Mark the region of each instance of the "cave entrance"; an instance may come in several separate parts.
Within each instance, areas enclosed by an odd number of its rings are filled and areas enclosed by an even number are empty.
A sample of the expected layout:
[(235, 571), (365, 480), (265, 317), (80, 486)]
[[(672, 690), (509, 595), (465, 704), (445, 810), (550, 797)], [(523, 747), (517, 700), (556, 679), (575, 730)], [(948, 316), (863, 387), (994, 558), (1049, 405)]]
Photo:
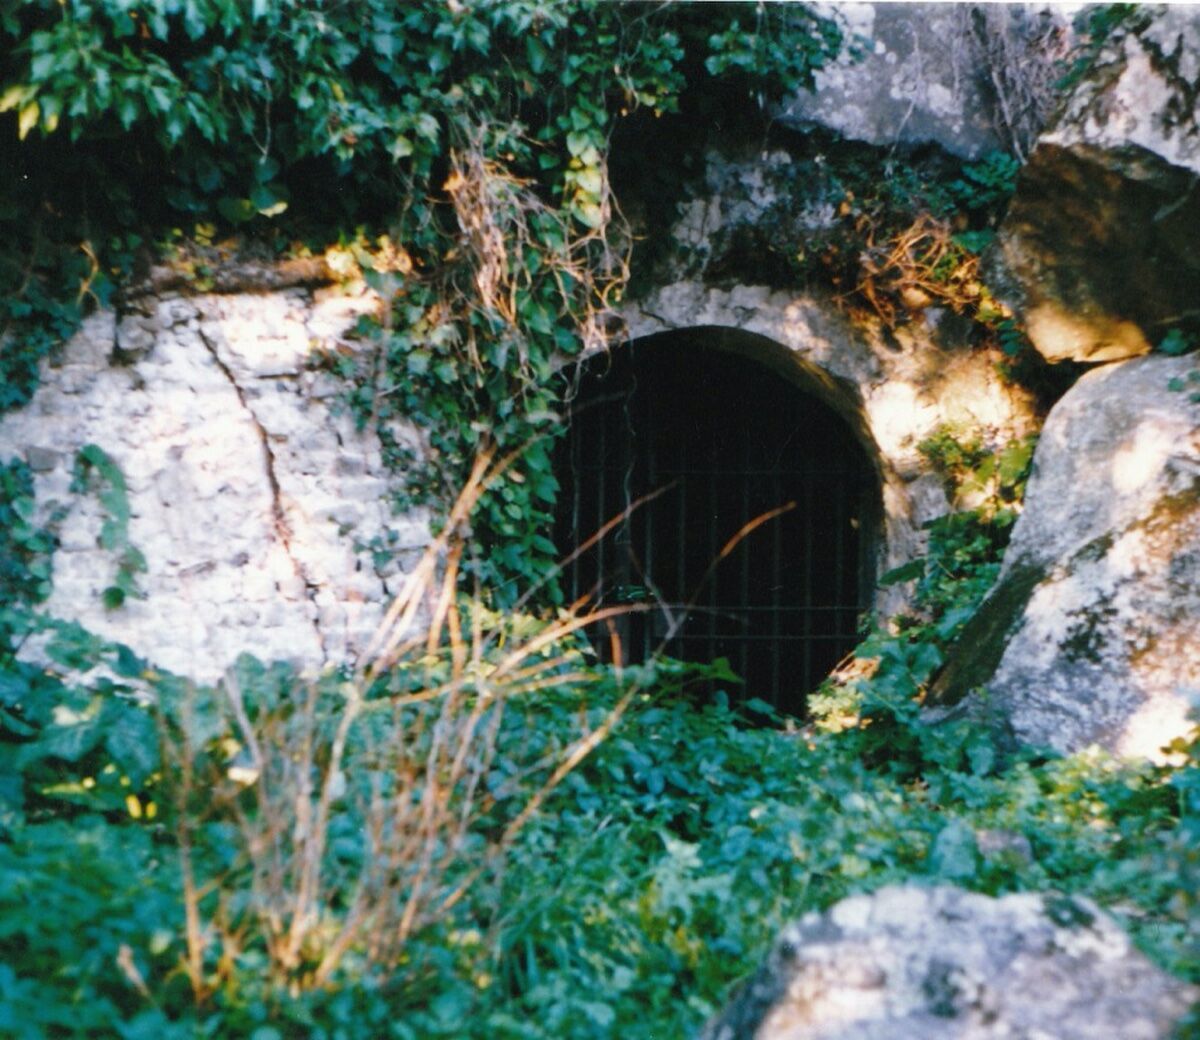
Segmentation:
[[(662, 334), (634, 341), (583, 363), (556, 467), (562, 487), (556, 523), (556, 545), (567, 556), (613, 518), (622, 518), (606, 536), (568, 565), (563, 580), (571, 600), (587, 597), (593, 605), (640, 604), (640, 610), (588, 633), (603, 658), (619, 653), (625, 663), (644, 660), (657, 649), (686, 661), (710, 662), (723, 656), (746, 682), (739, 696), (765, 700), (784, 713), (803, 717), (806, 697), (856, 643), (858, 614), (867, 607), (874, 584), (875, 538), (879, 512), (879, 479), (855, 429), (852, 397), (827, 376), (769, 340), (723, 328)], [(722, 557), (722, 549), (741, 532), (744, 537)], [(648, 494), (657, 496), (631, 510), (632, 505)]]

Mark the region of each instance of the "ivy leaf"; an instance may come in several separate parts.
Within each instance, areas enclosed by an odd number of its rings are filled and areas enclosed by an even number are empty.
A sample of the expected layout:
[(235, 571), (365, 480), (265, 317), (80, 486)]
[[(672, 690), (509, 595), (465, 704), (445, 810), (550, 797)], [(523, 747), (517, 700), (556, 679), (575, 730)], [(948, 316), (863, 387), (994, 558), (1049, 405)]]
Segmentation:
[(235, 198), (226, 196), (218, 200), (217, 205), (218, 212), (230, 222), (236, 224), (244, 223), (255, 215), (256, 209), (250, 199), (242, 198)]
[(427, 350), (420, 349), (409, 352), (407, 362), (407, 366), (410, 373), (414, 375), (423, 375), (428, 371), (431, 360), (431, 355)]
[(587, 167), (578, 171), (576, 175), (576, 182), (580, 189), (592, 196), (598, 198), (602, 190), (603, 184), (601, 172), (598, 168)]
[(26, 760), (50, 757), (75, 763), (99, 743), (102, 733), (99, 711), (89, 717), (66, 725), (54, 725), (46, 728), (37, 742), (27, 747)]
[(95, 666), (104, 647), (102, 640), (90, 633), (81, 626), (72, 622), (56, 626), (54, 635), (44, 651), (51, 660), (68, 669), (83, 671)]
[(117, 763), (130, 777), (135, 786), (139, 786), (158, 768), (158, 735), (154, 721), (146, 711), (134, 705), (120, 702), (113, 702), (106, 714), (105, 748)]
[(0, 673), (0, 704), (12, 707), (19, 705), (27, 696), (30, 690), (30, 684), (27, 676), (17, 671), (6, 670)]
[(39, 82), (48, 78), (55, 65), (57, 56), (55, 52), (49, 51), (35, 55), (30, 64), (30, 76), (33, 81)]
[(587, 227), (594, 230), (600, 227), (603, 221), (603, 214), (599, 204), (586, 198), (573, 203), (571, 207), (572, 212), (577, 219)]
[(20, 84), (14, 84), (6, 89), (0, 96), (0, 113), (4, 113), (20, 105), (29, 96), (29, 88)]
[(288, 207), (288, 202), (280, 197), (269, 188), (264, 186), (259, 186), (251, 193), (250, 202), (258, 214), (269, 217), (275, 217), (286, 211)]
[(1177, 356), (1185, 353), (1192, 349), (1194, 345), (1191, 339), (1178, 328), (1173, 328), (1165, 335), (1158, 345), (1158, 351), (1169, 356)]
[(138, 656), (127, 646), (123, 644), (116, 644), (116, 659), (113, 665), (115, 673), (122, 678), (135, 678), (140, 676), (146, 671), (147, 662)]
[(889, 586), (913, 580), (919, 578), (923, 575), (925, 566), (925, 559), (921, 557), (910, 561), (885, 573), (878, 581), (881, 586)]

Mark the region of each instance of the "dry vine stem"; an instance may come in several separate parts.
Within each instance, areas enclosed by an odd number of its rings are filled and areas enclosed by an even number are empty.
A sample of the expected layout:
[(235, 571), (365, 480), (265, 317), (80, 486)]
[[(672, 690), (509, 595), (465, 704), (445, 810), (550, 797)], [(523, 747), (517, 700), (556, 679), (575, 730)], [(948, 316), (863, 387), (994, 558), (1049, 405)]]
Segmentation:
[[(480, 126), (451, 155), (451, 171), (444, 186), (453, 203), (460, 234), (458, 251), (462, 266), (449, 265), (438, 298), (447, 302), (447, 315), (455, 317), (471, 363), (478, 372), (484, 369), (476, 341), (476, 323), (469, 320), (472, 313), (485, 317), (485, 326), (514, 343), (522, 373), (533, 385), (538, 379), (530, 369), (518, 299), (533, 296), (536, 281), (553, 278), (557, 298), (572, 307), (571, 317), (585, 351), (605, 346), (611, 340), (616, 299), (629, 279), (627, 250), (613, 244), (629, 242), (613, 198), (606, 171), (600, 166), (599, 224), (581, 233), (573, 220), (539, 198), (529, 181), (518, 178), (488, 156), (483, 140), (489, 129)], [(558, 247), (549, 247), (546, 229), (554, 227)], [(469, 272), (470, 286), (458, 284), (463, 271)]]
[(981, 288), (977, 276), (978, 258), (955, 245), (949, 223), (923, 213), (908, 227), (879, 244), (874, 241), (874, 228), (868, 225), (866, 247), (860, 256), (860, 279), (850, 292), (837, 298), (844, 305), (854, 294), (866, 301), (889, 328), (894, 328), (902, 312), (919, 310), (936, 303), (961, 313), (977, 302)]

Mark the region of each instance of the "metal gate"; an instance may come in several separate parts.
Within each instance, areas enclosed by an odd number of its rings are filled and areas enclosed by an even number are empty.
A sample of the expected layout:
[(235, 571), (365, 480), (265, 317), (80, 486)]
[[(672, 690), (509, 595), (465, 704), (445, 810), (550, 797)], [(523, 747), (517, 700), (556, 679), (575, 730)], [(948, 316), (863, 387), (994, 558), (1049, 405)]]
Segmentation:
[(559, 549), (567, 555), (614, 517), (622, 518), (610, 533), (569, 565), (565, 581), (573, 599), (589, 596), (594, 604), (641, 603), (644, 610), (620, 617), (613, 631), (591, 632), (593, 644), (607, 658), (616, 644), (626, 662), (644, 659), (657, 649), (682, 660), (708, 662), (724, 657), (745, 681), (741, 696), (762, 698), (783, 712), (803, 716), (806, 697), (855, 643), (857, 622), (874, 577), (871, 565), (873, 471), (850, 429), (825, 405), (752, 360), (677, 339), (670, 343), (636, 343), (595, 361), (582, 376), (557, 468), (563, 484), (556, 535)]

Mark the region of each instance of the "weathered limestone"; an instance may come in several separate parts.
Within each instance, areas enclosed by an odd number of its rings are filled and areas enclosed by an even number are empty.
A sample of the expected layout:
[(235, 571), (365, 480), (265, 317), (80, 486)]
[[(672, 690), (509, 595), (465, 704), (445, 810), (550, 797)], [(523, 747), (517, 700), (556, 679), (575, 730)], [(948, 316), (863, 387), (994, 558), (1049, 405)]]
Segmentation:
[(1000, 231), (1000, 261), (1009, 283), (1003, 295), (1022, 312), (1032, 342), (1047, 359), (1098, 362), (1145, 354), (1173, 324), (1200, 322), (1196, 291), (1200, 283), (1200, 250), (1195, 233), (1200, 217), (1200, 9), (1188, 6), (1144, 9), (1127, 28), (1118, 29), (1085, 79), (1075, 88), (1054, 126), (1039, 139)]
[(1165, 1040), (1200, 991), (1160, 971), (1133, 947), (1127, 936), (1089, 900), (1052, 895), (1015, 894), (996, 899), (951, 888), (897, 887), (843, 900), (825, 913), (811, 913), (783, 931), (759, 972), (736, 993), (727, 1008), (702, 1031), (699, 1040), (1047, 1040)]
[[(110, 312), (97, 314), (57, 353), (30, 405), (0, 419), (0, 457), (24, 457), (35, 472), (37, 498), (45, 517), (60, 503), (70, 509), (62, 527), (47, 612), (129, 645), (158, 665), (201, 680), (214, 679), (241, 651), (311, 666), (351, 658), (380, 616), (398, 567), (428, 539), (424, 516), (391, 517), (388, 480), (375, 436), (356, 431), (351, 417), (332, 410), (341, 384), (308, 364), (314, 348), (353, 348), (341, 335), (375, 301), (367, 294), (297, 288), (272, 293), (143, 297), (118, 322)], [(149, 571), (138, 579), (146, 599), (130, 599), (116, 610), (105, 610), (99, 594), (112, 580), (117, 562), (96, 541), (104, 515), (94, 495), (70, 492), (74, 455), (88, 442), (110, 454), (126, 478), (130, 504), (129, 541), (145, 555)], [(368, 547), (374, 541), (400, 555), (376, 569)]]
[(885, 147), (931, 142), (963, 158), (976, 159), (990, 151), (1009, 148), (1029, 131), (1028, 120), (1040, 114), (1030, 110), (1059, 76), (1053, 60), (1060, 55), (1069, 28), (1061, 13), (1048, 9), (977, 10), (972, 5), (915, 3), (881, 4), (860, 3), (836, 6), (849, 38), (863, 44), (816, 73), (816, 90), (795, 96), (781, 109), (780, 118), (786, 125), (821, 125), (847, 138)]
[(987, 688), (986, 705), (1004, 719), (1019, 740), (1071, 753), (1095, 742), (1122, 754), (1155, 756), (1164, 744), (1187, 731), (1188, 698), (1200, 691), (1200, 437), (1200, 404), (1190, 398), (1200, 386), (1200, 367), (1194, 357), (1170, 358), (1155, 356), (1103, 367), (1085, 375), (1051, 411), (1037, 449), (1023, 513), (1016, 526), (998, 583), (961, 637), (960, 648), (932, 692), (932, 701), (951, 702), (979, 686)]

